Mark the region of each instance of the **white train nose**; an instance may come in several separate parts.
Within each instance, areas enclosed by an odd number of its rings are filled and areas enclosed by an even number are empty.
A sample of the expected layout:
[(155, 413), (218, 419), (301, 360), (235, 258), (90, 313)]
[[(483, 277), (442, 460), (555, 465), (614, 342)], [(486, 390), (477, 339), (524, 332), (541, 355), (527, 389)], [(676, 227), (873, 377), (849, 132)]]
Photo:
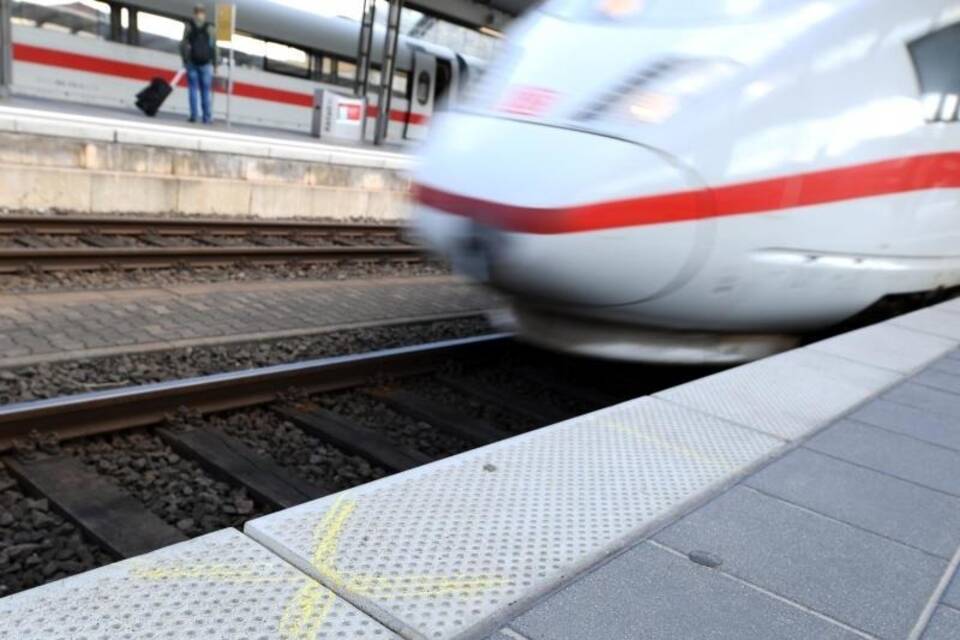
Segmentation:
[(649, 299), (679, 286), (695, 273), (709, 247), (712, 225), (703, 220), (711, 202), (698, 178), (665, 155), (627, 141), (549, 126), (495, 118), (459, 114), (449, 117), (428, 146), (417, 178), (416, 197), (419, 203), (416, 224), (429, 244), (452, 259), (455, 266), (469, 275), (485, 279), (508, 291), (574, 305), (619, 305)]

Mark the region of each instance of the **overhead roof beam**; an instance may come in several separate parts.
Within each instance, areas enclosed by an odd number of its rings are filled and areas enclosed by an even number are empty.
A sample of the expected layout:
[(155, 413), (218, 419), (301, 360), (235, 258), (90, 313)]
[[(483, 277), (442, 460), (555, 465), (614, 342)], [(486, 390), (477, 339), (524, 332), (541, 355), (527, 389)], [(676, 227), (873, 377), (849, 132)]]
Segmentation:
[(516, 16), (493, 7), (487, 2), (482, 2), (475, 0), (410, 0), (406, 3), (408, 7), (469, 28), (478, 29), (482, 27), (486, 27), (500, 31)]

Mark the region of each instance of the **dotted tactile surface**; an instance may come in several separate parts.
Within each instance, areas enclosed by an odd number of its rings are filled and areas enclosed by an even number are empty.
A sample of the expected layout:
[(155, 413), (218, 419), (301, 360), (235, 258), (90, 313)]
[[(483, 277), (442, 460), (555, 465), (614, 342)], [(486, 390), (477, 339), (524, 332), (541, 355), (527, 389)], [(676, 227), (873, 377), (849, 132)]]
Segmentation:
[(926, 309), (897, 317), (890, 322), (898, 326), (954, 340), (960, 340), (960, 322), (957, 322), (957, 316), (956, 307), (949, 304)]
[(868, 327), (827, 339), (809, 346), (809, 349), (845, 358), (865, 364), (879, 367), (906, 374), (912, 373), (922, 368), (934, 360), (953, 350), (957, 346), (957, 341), (885, 323)]
[(808, 348), (789, 352), (726, 371), (658, 393), (656, 397), (688, 407), (789, 440), (801, 437), (824, 425), (900, 380), (903, 376), (897, 372), (861, 364), (848, 359), (812, 351)]
[(228, 529), (44, 586), (0, 600), (0, 640), (125, 640), (129, 639), (180, 640), (395, 640), (399, 637), (236, 530)]
[(532, 598), (637, 537), (642, 527), (783, 445), (780, 440), (653, 398), (644, 398), (253, 521), (246, 526), (246, 532), (376, 617), (413, 638), (442, 639), (493, 630), (496, 621), (510, 615), (512, 604)]

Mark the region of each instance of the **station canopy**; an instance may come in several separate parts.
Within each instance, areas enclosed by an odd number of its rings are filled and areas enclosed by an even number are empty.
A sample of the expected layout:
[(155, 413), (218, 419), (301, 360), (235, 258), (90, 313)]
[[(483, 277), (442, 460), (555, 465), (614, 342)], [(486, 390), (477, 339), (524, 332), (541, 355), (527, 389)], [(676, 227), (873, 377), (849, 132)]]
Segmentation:
[(512, 19), (539, 3), (539, 0), (408, 0), (404, 6), (420, 11), (425, 14), (472, 28), (479, 29), (487, 28), (497, 30), (504, 28)]

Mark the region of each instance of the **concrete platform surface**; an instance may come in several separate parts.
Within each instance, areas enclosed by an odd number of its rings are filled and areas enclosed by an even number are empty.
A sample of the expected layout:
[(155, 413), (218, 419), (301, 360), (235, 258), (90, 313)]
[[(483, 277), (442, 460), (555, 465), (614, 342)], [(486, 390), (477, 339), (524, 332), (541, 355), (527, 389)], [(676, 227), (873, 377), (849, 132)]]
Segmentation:
[(227, 529), (89, 572), (73, 579), (60, 581), (0, 600), (0, 640), (117, 640), (129, 638), (191, 638), (216, 640), (321, 639), (391, 640), (397, 636), (307, 576), (299, 572), (236, 530)]
[(343, 281), (300, 281), (229, 283), (91, 292), (0, 295), (0, 368), (115, 354), (304, 335), (321, 331), (368, 325), (396, 323), (461, 314), (474, 314), (499, 306), (496, 298), (485, 290), (451, 276)]
[(149, 118), (138, 112), (50, 100), (15, 96), (0, 101), (0, 131), (90, 139), (114, 142), (133, 142), (152, 146), (214, 151), (292, 160), (308, 160), (327, 163), (407, 170), (413, 166), (413, 158), (406, 150), (392, 146), (378, 148), (368, 145), (323, 141), (295, 132), (241, 125), (226, 126), (222, 123), (206, 126), (189, 123), (168, 114), (158, 114), (158, 118)]

